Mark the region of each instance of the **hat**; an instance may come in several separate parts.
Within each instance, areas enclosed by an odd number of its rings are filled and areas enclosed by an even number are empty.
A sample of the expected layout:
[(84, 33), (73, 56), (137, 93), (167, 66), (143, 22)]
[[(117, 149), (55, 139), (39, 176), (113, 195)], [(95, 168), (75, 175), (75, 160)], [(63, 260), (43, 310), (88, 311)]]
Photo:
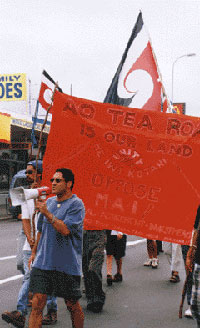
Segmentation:
[[(38, 160), (37, 163), (37, 170), (39, 174), (42, 174), (43, 169), (42, 166), (43, 163), (42, 160)], [(36, 170), (36, 160), (32, 160), (34, 161), (30, 161), (26, 164), (28, 165), (32, 165)]]

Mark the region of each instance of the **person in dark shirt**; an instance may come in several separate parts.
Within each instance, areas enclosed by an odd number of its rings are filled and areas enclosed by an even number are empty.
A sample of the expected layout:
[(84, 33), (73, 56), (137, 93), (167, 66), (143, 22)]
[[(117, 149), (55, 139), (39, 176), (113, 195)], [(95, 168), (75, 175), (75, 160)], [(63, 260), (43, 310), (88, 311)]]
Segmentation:
[(193, 269), (193, 284), (191, 300), (191, 308), (193, 317), (196, 319), (197, 323), (197, 327), (199, 327), (200, 328), (200, 236), (199, 232), (200, 224), (200, 205), (197, 210), (197, 213), (193, 231), (192, 236), (190, 247), (187, 254), (186, 263), (186, 271), (191, 273)]

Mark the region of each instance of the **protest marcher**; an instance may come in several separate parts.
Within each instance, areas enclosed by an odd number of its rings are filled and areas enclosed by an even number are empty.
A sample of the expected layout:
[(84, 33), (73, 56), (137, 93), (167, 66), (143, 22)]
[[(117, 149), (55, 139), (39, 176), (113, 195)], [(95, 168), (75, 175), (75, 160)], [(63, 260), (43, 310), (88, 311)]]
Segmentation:
[(158, 256), (161, 251), (161, 253), (164, 252), (162, 246), (162, 241), (158, 240), (156, 240), (157, 250), (157, 254)]
[[(107, 230), (107, 241), (106, 245), (107, 263), (107, 285), (110, 286), (112, 285), (112, 282), (122, 282), (123, 278), (122, 273), (122, 259), (125, 255), (126, 250), (126, 246), (127, 236), (121, 232), (114, 230)], [(112, 274), (112, 260), (114, 255), (117, 267), (117, 272), (114, 276), (113, 278)]]
[(70, 169), (64, 168), (56, 170), (51, 180), (52, 184), (52, 193), (56, 195), (45, 200), (39, 199), (37, 203), (37, 207), (40, 211), (38, 222), (38, 227), (37, 240), (32, 252), (29, 264), (33, 262), (32, 267), (30, 281), (30, 289), (33, 293), (32, 306), (32, 310), (29, 319), (29, 328), (39, 328), (42, 324), (42, 314), (46, 303), (47, 295), (51, 295), (63, 298), (68, 309), (71, 315), (72, 325), (75, 328), (83, 328), (84, 314), (78, 300), (81, 296), (80, 287), (82, 259), (82, 229), (85, 212), (84, 206), (82, 200), (72, 193), (74, 182), (74, 174)]
[(84, 230), (83, 241), (83, 271), (85, 290), (87, 301), (87, 309), (92, 312), (97, 313), (101, 312), (105, 302), (105, 293), (102, 287), (102, 268), (104, 260), (104, 253), (106, 242), (106, 230)]
[(188, 274), (187, 287), (186, 291), (187, 297), (188, 309), (185, 311), (184, 316), (188, 318), (192, 318), (191, 304), (192, 286), (192, 279), (193, 271), (191, 272), (187, 272), (186, 261), (188, 251), (190, 247), (188, 246), (190, 245), (181, 245), (183, 258), (185, 264), (186, 274)]
[(158, 262), (157, 253), (157, 244), (155, 240), (153, 240), (147, 239), (147, 252), (149, 257), (147, 261), (145, 261), (144, 266), (146, 266), (150, 267), (150, 266), (154, 269), (156, 269), (158, 266), (159, 260)]
[(180, 282), (180, 278), (179, 274), (183, 260), (182, 254), (181, 245), (174, 243), (170, 243), (166, 242), (166, 248), (165, 253), (167, 256), (168, 260), (170, 264), (171, 270), (171, 276), (169, 280), (172, 283), (176, 283)]
[(187, 274), (193, 271), (193, 272), (192, 294), (190, 304), (191, 302), (191, 309), (193, 317), (196, 319), (197, 323), (197, 327), (200, 328), (200, 275), (200, 236), (199, 232), (200, 222), (200, 205), (197, 210), (196, 218), (193, 231), (189, 251), (188, 249), (186, 260), (186, 270)]
[[(35, 208), (34, 199), (30, 199), (21, 205), (21, 215), (23, 227), (24, 232), (26, 237), (25, 242), (23, 248), (23, 267), (25, 272), (24, 274), (23, 283), (18, 295), (17, 306), (17, 310), (10, 312), (7, 311), (2, 314), (2, 319), (7, 322), (12, 324), (16, 327), (24, 328), (26, 316), (27, 314), (27, 310), (29, 299), (29, 295), (30, 271), (28, 267), (28, 262), (31, 255), (31, 250), (34, 244), (34, 239), (35, 239), (33, 230), (32, 219)], [(27, 163), (26, 174), (28, 184), (33, 188), (40, 187), (41, 183), (42, 169), (42, 161), (38, 160), (37, 169), (36, 173), (36, 160)], [(56, 299), (50, 299), (49, 302), (55, 309), (57, 308)], [(37, 221), (37, 215), (36, 213), (34, 220), (36, 225)]]

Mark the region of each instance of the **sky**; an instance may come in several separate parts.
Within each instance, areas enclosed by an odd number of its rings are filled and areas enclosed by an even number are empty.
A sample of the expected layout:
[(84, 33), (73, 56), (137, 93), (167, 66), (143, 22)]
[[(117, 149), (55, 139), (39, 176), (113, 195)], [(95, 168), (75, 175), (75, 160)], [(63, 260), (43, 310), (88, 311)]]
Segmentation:
[[(30, 84), (31, 103), (34, 110), (40, 87), (42, 70), (46, 70), (66, 93), (70, 94), (71, 86), (73, 96), (89, 99), (96, 101), (103, 102), (104, 98), (116, 71), (140, 10), (142, 11), (144, 23), (148, 31), (157, 60), (158, 66), (162, 76), (162, 81), (168, 97), (172, 98), (172, 68), (175, 61), (173, 79), (173, 102), (186, 102), (186, 115), (200, 117), (200, 0), (147, 0), (143, 1), (127, 0), (25, 0), (0, 0), (0, 11), (1, 15), (0, 22), (0, 74), (26, 73)], [(192, 57), (183, 56), (193, 52), (197, 55)]]

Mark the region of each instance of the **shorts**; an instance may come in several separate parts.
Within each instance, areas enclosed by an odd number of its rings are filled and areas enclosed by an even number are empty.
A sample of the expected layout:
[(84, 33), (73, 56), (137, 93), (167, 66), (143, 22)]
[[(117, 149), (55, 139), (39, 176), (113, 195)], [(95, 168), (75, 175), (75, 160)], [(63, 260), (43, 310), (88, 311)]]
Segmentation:
[(81, 297), (80, 286), (81, 276), (69, 275), (65, 273), (53, 270), (43, 270), (33, 267), (31, 271), (30, 280), (30, 291), (35, 294), (36, 293), (51, 295), (57, 297), (61, 297), (67, 300), (77, 300)]
[(123, 257), (125, 256), (126, 247), (127, 235), (124, 234), (121, 239), (118, 240), (116, 235), (111, 235), (111, 231), (109, 230), (107, 230), (107, 236), (106, 253), (108, 255), (112, 255), (114, 256), (116, 260), (118, 260)]

